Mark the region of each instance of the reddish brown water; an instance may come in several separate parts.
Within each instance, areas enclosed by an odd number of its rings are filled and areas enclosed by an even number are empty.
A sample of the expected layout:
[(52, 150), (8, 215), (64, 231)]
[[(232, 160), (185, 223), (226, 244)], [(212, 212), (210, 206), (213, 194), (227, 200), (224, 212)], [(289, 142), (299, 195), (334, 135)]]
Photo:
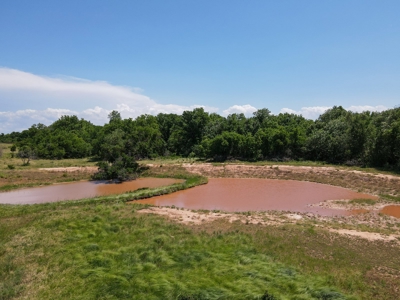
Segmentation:
[(144, 203), (159, 206), (173, 206), (191, 209), (220, 210), (231, 212), (244, 211), (259, 211), (274, 210), (304, 212), (310, 212), (326, 216), (337, 215), (350, 215), (350, 212), (316, 207), (309, 207), (308, 205), (317, 203), (326, 200), (353, 199), (362, 198), (377, 199), (377, 197), (365, 194), (357, 193), (347, 189), (321, 184), (302, 181), (262, 179), (244, 179), (225, 178), (221, 179), (210, 179), (208, 184), (191, 189), (171, 194), (138, 201), (138, 203)]
[(126, 192), (135, 190), (146, 187), (152, 188), (169, 185), (176, 183), (183, 182), (183, 180), (164, 178), (142, 178), (135, 180), (117, 184), (115, 183), (107, 183), (99, 181), (95, 182), (78, 182), (52, 185), (43, 187), (29, 188), (7, 192), (0, 193), (0, 204), (31, 204), (51, 202), (66, 200), (75, 200), (85, 198), (115, 194), (120, 194)]
[(400, 205), (389, 205), (384, 207), (379, 211), (382, 213), (388, 215), (393, 216), (397, 218), (400, 218)]

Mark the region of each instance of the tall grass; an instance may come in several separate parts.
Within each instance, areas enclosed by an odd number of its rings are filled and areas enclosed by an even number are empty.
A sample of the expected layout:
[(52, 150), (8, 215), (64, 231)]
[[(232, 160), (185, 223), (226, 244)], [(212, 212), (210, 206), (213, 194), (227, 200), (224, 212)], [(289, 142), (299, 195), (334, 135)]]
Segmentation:
[(381, 198), (382, 197), (389, 200), (396, 202), (400, 202), (400, 196), (396, 196), (385, 194), (381, 194)]
[(326, 279), (316, 276), (305, 276), (300, 270), (279, 262), (257, 249), (251, 236), (240, 232), (216, 232), (194, 231), (182, 225), (173, 224), (157, 216), (142, 215), (136, 212), (141, 206), (135, 205), (128, 207), (120, 203), (90, 205), (66, 209), (37, 215), (35, 221), (28, 226), (19, 228), (12, 238), (7, 241), (5, 248), (12, 251), (14, 258), (2, 254), (0, 267), (4, 274), (6, 270), (14, 270), (7, 280), (2, 299), (22, 298), (39, 299), (236, 299), (349, 299), (329, 284)]

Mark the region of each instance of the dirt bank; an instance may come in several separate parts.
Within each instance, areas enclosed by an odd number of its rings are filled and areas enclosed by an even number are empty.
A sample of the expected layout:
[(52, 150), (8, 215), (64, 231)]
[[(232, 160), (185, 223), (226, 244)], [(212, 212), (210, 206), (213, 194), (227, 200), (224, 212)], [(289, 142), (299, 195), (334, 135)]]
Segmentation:
[(297, 174), (307, 174), (314, 173), (324, 175), (330, 175), (333, 173), (346, 174), (350, 173), (365, 176), (385, 179), (386, 180), (393, 180), (400, 181), (400, 176), (381, 174), (369, 173), (356, 170), (349, 170), (330, 167), (301, 166), (279, 165), (258, 166), (252, 165), (229, 164), (221, 165), (215, 165), (208, 163), (204, 163), (202, 164), (182, 164), (183, 167), (188, 170), (194, 173), (216, 175), (211, 177), (221, 177), (222, 173), (227, 173), (231, 174), (234, 173), (238, 175), (250, 175), (275, 174), (285, 172)]

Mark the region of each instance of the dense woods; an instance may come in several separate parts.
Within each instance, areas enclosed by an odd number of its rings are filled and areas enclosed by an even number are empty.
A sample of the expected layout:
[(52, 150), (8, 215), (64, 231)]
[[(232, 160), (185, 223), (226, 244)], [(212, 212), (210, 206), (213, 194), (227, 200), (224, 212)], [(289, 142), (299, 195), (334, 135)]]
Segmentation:
[[(72, 116), (64, 116), (49, 126), (37, 124), (24, 131), (0, 135), (0, 142), (14, 143), (15, 155), (54, 159), (94, 156), (118, 167), (121, 163), (121, 157), (137, 160), (162, 156), (173, 156), (196, 157), (221, 161), (228, 159), (239, 159), (252, 161), (261, 160), (314, 160), (340, 164), (385, 167), (400, 169), (400, 108), (391, 109), (380, 113), (372, 112), (355, 113), (336, 106), (324, 113), (315, 121), (306, 119), (301, 116), (289, 113), (274, 115), (267, 109), (259, 109), (250, 118), (242, 114), (232, 114), (226, 117), (213, 113), (207, 113), (201, 108), (197, 108), (192, 111), (186, 111), (181, 115), (174, 114), (142, 115), (134, 119), (122, 119), (117, 110), (110, 113), (108, 123), (103, 126), (96, 126), (88, 121)], [(127, 166), (134, 168), (132, 160)]]

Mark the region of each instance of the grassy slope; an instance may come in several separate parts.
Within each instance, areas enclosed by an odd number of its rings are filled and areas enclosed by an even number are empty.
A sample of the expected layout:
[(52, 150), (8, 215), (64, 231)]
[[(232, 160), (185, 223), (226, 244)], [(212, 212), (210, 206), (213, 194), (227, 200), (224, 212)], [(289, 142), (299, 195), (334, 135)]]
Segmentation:
[(0, 274), (3, 279), (0, 297), (5, 300), (13, 297), (35, 299), (196, 299), (286, 299), (344, 299), (343, 295), (330, 287), (327, 280), (314, 275), (304, 275), (293, 268), (281, 263), (257, 248), (252, 235), (235, 231), (209, 233), (170, 223), (159, 217), (137, 214), (138, 205), (127, 205), (115, 201), (114, 203), (71, 206), (67, 208), (53, 206), (53, 210), (46, 209), (7, 220), (7, 230), (2, 230), (2, 240)]
[(351, 239), (334, 235), (310, 225), (257, 226), (221, 221), (192, 227), (173, 223), (159, 216), (138, 214), (137, 210), (143, 207), (115, 199), (107, 201), (87, 201), (28, 206), (0, 206), (0, 299), (26, 298), (33, 299), (245, 299), (345, 299), (350, 298), (369, 299), (398, 299), (399, 247), (392, 244)]

